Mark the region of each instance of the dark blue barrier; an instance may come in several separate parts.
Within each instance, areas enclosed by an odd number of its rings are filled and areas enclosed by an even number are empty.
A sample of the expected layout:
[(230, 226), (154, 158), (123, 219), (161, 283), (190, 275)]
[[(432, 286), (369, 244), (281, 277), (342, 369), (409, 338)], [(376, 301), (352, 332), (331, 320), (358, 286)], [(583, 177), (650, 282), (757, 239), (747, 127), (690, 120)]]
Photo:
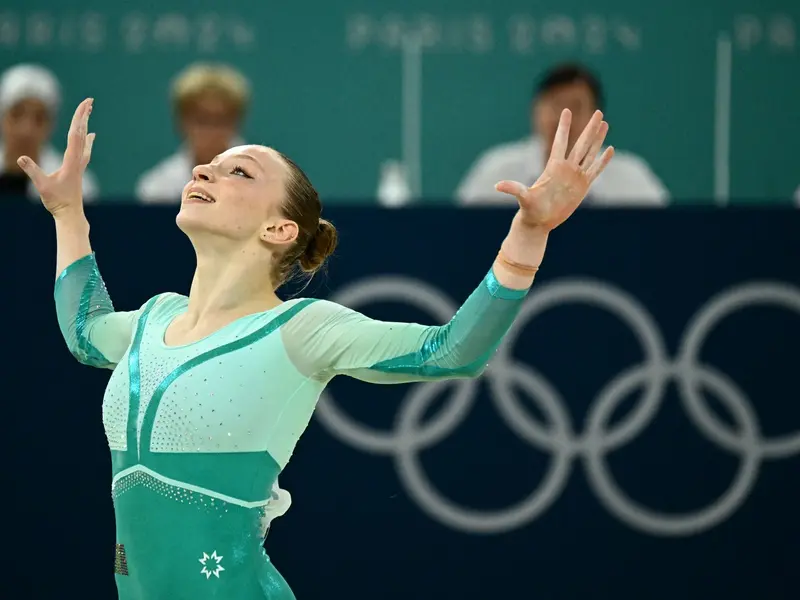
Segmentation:
[[(490, 598), (671, 600), (692, 599), (780, 600), (798, 598), (800, 545), (800, 398), (796, 376), (800, 345), (800, 211), (591, 211), (587, 209), (554, 234), (526, 315), (481, 382), (430, 386), (374, 386), (346, 380), (334, 382), (281, 480), (295, 500), (291, 511), (276, 522), (266, 548), (300, 598), (455, 599)], [(52, 224), (43, 210), (24, 206), (3, 212), (2, 241), (7, 272), (1, 306), (6, 319), (4, 361), (6, 496), (12, 498), (6, 516), (4, 598), (115, 598), (112, 570), (114, 534), (109, 459), (101, 424), (101, 400), (108, 373), (75, 364), (59, 337), (52, 304), (55, 247)], [(338, 298), (376, 318), (434, 323), (448, 316), (485, 274), (506, 231), (511, 213), (436, 209), (393, 212), (341, 208), (327, 214), (341, 230), (341, 246), (326, 276), (308, 288), (315, 295)], [(132, 309), (159, 291), (187, 292), (193, 269), (192, 249), (174, 225), (173, 209), (90, 208), (93, 245), (117, 308)], [(374, 299), (357, 303), (359, 293)]]

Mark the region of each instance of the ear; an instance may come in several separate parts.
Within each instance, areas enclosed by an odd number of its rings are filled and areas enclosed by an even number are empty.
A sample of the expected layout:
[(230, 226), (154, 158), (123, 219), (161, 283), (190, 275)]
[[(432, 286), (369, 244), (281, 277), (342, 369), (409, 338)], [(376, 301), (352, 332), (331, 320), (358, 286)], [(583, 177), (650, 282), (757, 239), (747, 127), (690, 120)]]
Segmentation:
[(295, 222), (287, 219), (281, 219), (277, 220), (271, 220), (264, 223), (261, 231), (260, 238), (267, 244), (279, 246), (286, 245), (294, 243), (298, 236), (299, 232), (299, 227)]

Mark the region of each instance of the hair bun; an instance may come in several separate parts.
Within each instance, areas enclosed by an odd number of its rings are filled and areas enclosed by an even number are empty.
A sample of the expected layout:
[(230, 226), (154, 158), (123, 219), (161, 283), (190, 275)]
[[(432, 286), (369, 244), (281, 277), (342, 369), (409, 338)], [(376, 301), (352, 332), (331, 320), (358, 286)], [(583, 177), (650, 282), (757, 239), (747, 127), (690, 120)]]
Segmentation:
[(316, 231), (311, 238), (308, 243), (305, 250), (298, 260), (303, 273), (314, 273), (322, 267), (326, 260), (334, 251), (337, 245), (338, 239), (338, 234), (333, 224), (324, 219), (320, 219)]

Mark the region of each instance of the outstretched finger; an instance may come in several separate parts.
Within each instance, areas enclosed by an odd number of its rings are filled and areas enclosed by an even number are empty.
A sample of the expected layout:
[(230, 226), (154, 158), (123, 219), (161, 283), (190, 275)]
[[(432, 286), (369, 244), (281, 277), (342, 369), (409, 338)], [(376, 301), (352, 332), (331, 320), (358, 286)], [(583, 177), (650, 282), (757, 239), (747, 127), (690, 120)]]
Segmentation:
[(96, 134), (94, 133), (89, 133), (86, 139), (82, 160), (82, 165), (84, 168), (90, 163), (92, 149)]
[(93, 100), (89, 98), (80, 103), (75, 112), (69, 129), (67, 141), (67, 147), (64, 156), (64, 167), (69, 170), (76, 167), (81, 164), (84, 152), (88, 130), (88, 119)]
[(599, 154), (608, 132), (609, 126), (607, 122), (603, 121), (581, 166), (586, 172), (592, 166)]
[(571, 126), (572, 114), (569, 109), (564, 109), (561, 114), (557, 130), (554, 139), (550, 154), (551, 158), (563, 160), (566, 156), (568, 146), (570, 126)]
[(591, 165), (591, 166), (587, 172), (587, 176), (590, 182), (595, 180), (604, 170), (614, 156), (614, 148), (610, 146), (603, 153), (600, 160)]
[(580, 165), (589, 150), (590, 146), (596, 135), (602, 122), (603, 113), (598, 110), (593, 115), (576, 142), (569, 156), (569, 161), (576, 165)]
[(47, 177), (43, 170), (30, 158), (26, 156), (22, 156), (17, 159), (17, 164), (29, 178), (32, 182), (37, 191), (41, 192)]

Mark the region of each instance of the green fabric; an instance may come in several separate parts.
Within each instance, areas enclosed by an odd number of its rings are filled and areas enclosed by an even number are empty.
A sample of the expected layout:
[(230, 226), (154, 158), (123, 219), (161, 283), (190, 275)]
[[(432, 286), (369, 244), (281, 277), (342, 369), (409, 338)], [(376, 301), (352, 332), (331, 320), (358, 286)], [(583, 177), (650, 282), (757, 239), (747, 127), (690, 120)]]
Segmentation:
[(299, 370), (320, 378), (344, 375), (375, 383), (400, 383), (441, 379), (473, 377), (480, 375), (513, 322), (528, 290), (511, 290), (500, 285), (493, 272), (489, 271), (484, 279), (447, 324), (435, 326), (374, 320), (358, 312), (332, 302), (322, 300), (307, 309), (302, 319), (295, 319), (281, 330), (287, 352)]
[(83, 364), (103, 368), (114, 368), (120, 358), (126, 351), (131, 341), (131, 332), (139, 315), (139, 311), (127, 312), (115, 311), (98, 269), (94, 254), (90, 254), (70, 264), (57, 278), (54, 292), (57, 317), (60, 329), (68, 348), (75, 358)]
[(167, 327), (188, 308), (188, 298), (175, 294), (160, 294), (134, 312), (115, 312), (92, 254), (69, 266), (56, 281), (55, 298), (60, 329), (71, 352), (82, 364), (113, 369), (103, 402), (103, 421), (112, 457), (112, 487), (117, 527), (116, 577), (120, 600), (235, 600), (287, 600), (295, 597), (262, 548), (272, 520), (289, 508), (289, 494), (278, 486), (278, 479), (311, 417), (321, 392), (333, 376), (344, 375), (381, 383), (478, 376), (498, 346), (520, 308), (526, 292), (501, 287), (491, 271), (448, 324), (438, 325), (381, 322), (326, 300), (294, 299), (268, 311), (242, 317), (196, 343), (173, 347), (164, 342)]

